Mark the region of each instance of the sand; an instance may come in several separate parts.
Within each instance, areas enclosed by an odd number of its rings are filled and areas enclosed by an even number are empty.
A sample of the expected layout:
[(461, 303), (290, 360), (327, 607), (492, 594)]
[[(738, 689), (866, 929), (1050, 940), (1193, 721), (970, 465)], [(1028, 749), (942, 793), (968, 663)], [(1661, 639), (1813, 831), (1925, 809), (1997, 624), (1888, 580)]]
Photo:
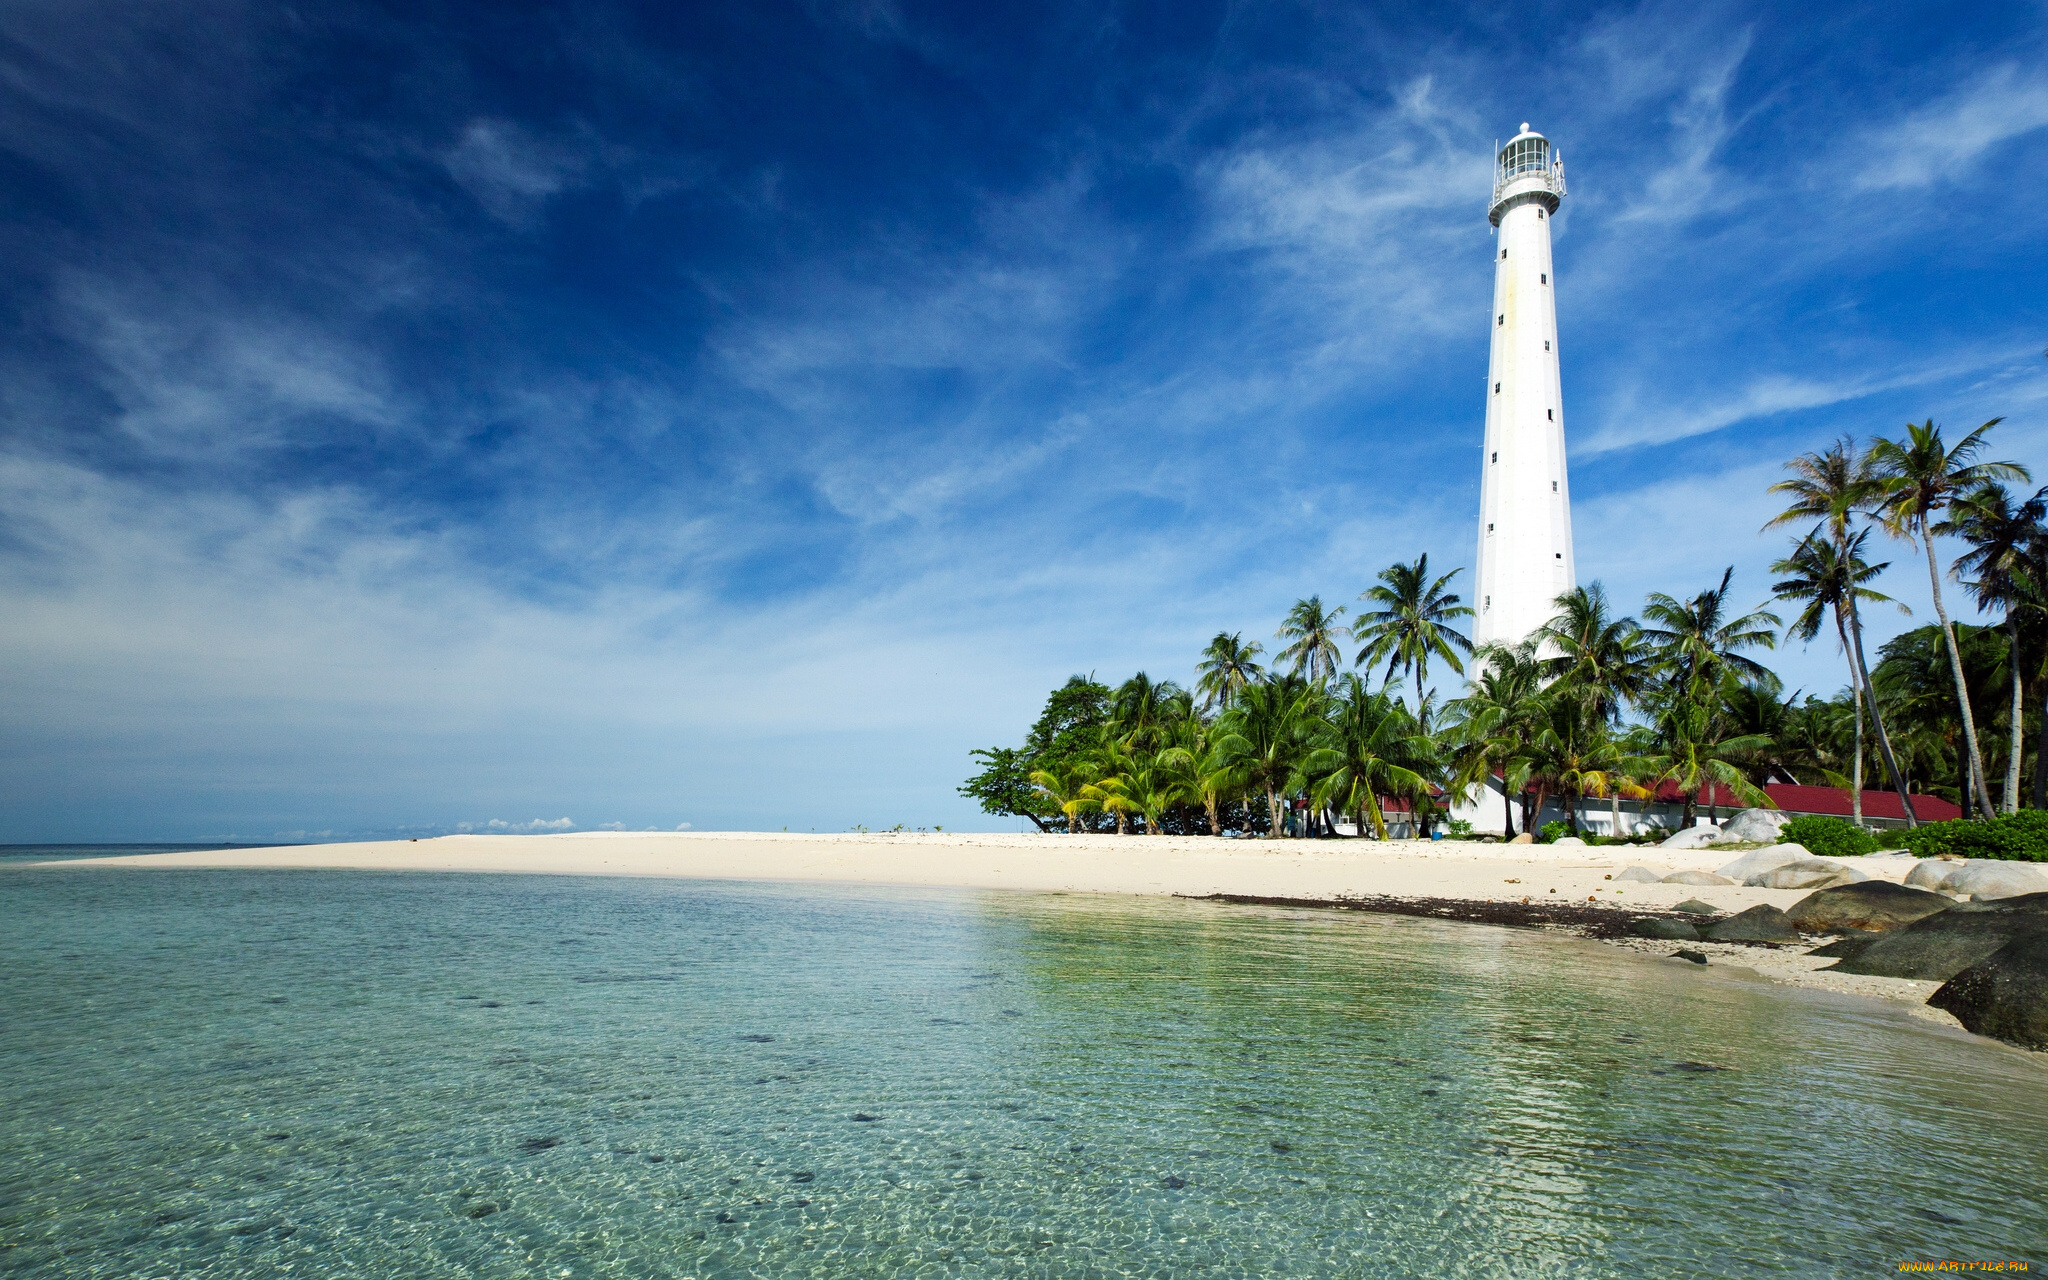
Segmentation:
[[(1659, 870), (1713, 869), (1739, 855), (1728, 851), (1495, 845), (1456, 841), (1228, 840), (1203, 837), (1098, 836), (1028, 833), (599, 833), (520, 836), (448, 836), (434, 839), (151, 854), (40, 864), (65, 867), (276, 868), (631, 876), (824, 882), (1187, 896), (1223, 894), (1312, 899), (1380, 896), (1494, 902), (1548, 900), (1665, 911), (1690, 898), (1734, 912), (1762, 902), (1788, 909), (1805, 891), (1739, 887), (1616, 883), (1608, 877), (1638, 863)], [(1666, 955), (1685, 945), (1707, 952), (1713, 965), (1751, 970), (1765, 980), (1903, 1002), (1936, 1021), (1956, 1025), (1950, 1016), (1923, 1003), (1938, 984), (1813, 972), (1829, 962), (1798, 951), (1713, 944), (1669, 944), (1625, 938), (1615, 944)], [(1899, 880), (1914, 863), (1913, 858), (1851, 859), (1874, 877)]]

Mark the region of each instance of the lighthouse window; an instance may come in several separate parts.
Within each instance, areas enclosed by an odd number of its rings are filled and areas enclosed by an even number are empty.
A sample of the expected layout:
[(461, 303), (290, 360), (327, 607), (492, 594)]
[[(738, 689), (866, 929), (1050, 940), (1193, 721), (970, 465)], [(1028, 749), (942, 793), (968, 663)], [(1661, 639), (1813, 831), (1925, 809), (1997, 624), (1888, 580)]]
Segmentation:
[(1544, 345), (1544, 349), (1547, 353), (1551, 348), (1551, 344), (1549, 340), (1545, 340)]
[(1504, 313), (1497, 318), (1497, 323), (1504, 326)]
[(1491, 599), (1489, 595), (1485, 597), (1485, 603), (1484, 607), (1488, 610), (1490, 610)]
[(1554, 422), (1554, 409), (1547, 410), (1548, 419)]
[(1494, 385), (1494, 393), (1497, 394), (1500, 392), (1501, 384), (1497, 381)]
[(1544, 211), (1539, 208), (1537, 215), (1540, 221), (1545, 216)]
[(1503, 261), (1508, 257), (1508, 253), (1507, 249), (1503, 248), (1500, 253), (1500, 257)]
[(1498, 459), (1498, 452), (1493, 450), (1490, 460), (1493, 463), (1497, 463)]
[(1556, 553), (1554, 556), (1555, 559), (1560, 560), (1562, 559), (1561, 553)]
[(1494, 531), (1494, 526), (1492, 523), (1488, 523), (1487, 529), (1489, 534)]
[(1540, 283), (1547, 284), (1547, 273), (1540, 273)]
[(1558, 482), (1553, 480), (1552, 485), (1552, 490), (1554, 494), (1558, 491)]

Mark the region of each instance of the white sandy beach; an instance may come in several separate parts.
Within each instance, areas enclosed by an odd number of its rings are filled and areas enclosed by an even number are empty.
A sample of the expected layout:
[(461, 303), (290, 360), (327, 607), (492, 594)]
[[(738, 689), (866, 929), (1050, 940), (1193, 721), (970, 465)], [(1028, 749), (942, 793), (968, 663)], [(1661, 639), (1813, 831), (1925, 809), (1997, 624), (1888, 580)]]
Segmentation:
[[(1667, 910), (1691, 898), (1734, 912), (1759, 903), (1790, 908), (1806, 891), (1739, 887), (1615, 883), (1607, 877), (1636, 863), (1660, 870), (1712, 869), (1738, 855), (1728, 851), (1489, 845), (1470, 842), (1230, 840), (1203, 837), (1087, 836), (1029, 833), (595, 833), (510, 836), (451, 836), (432, 839), (135, 855), (40, 865), (69, 867), (274, 868), (668, 877), (1196, 896), (1220, 894), (1309, 899), (1375, 895), (1479, 901), (1564, 900)], [(1691, 943), (1719, 965), (1751, 969), (1767, 980), (1905, 1002), (1922, 1015), (1954, 1026), (1952, 1017), (1923, 1003), (1938, 984), (1814, 972), (1829, 962), (1792, 951)], [(1855, 859), (1871, 876), (1898, 880), (1915, 861), (1910, 858)], [(1680, 945), (1627, 939), (1619, 945), (1667, 955)]]

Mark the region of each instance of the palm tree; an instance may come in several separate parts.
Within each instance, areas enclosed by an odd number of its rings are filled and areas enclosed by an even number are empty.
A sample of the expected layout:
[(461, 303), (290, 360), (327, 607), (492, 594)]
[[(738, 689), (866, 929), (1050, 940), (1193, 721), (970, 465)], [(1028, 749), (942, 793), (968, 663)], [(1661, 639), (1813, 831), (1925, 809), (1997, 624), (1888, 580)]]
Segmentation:
[(1659, 661), (1679, 691), (1700, 680), (1711, 690), (1723, 669), (1733, 669), (1739, 676), (1753, 678), (1768, 676), (1768, 669), (1737, 651), (1747, 648), (1774, 648), (1779, 617), (1763, 609), (1731, 618), (1727, 604), (1733, 568), (1728, 567), (1719, 585), (1682, 602), (1662, 593), (1651, 594), (1643, 612), (1646, 619), (1661, 626), (1644, 629), (1643, 636), (1655, 647)]
[[(1843, 436), (1824, 451), (1800, 455), (1786, 464), (1790, 477), (1771, 486), (1770, 492), (1791, 495), (1791, 504), (1763, 527), (1770, 528), (1813, 520), (1815, 533), (1825, 527), (1839, 563), (1854, 559), (1861, 542), (1852, 543), (1854, 515), (1874, 499), (1880, 486), (1869, 455), (1858, 452), (1853, 437)], [(1845, 652), (1851, 668), (1853, 702), (1855, 706), (1856, 776), (1860, 781), (1862, 712), (1867, 701), (1882, 758), (1893, 788), (1899, 794), (1909, 829), (1919, 823), (1871, 685), (1869, 668), (1864, 649), (1857, 594), (1849, 592), (1840, 604), (1847, 614)], [(1861, 781), (1853, 789), (1852, 808), (1861, 820)]]
[(1647, 763), (1655, 782), (1671, 781), (1684, 797), (1683, 825), (1690, 828), (1695, 821), (1697, 798), (1704, 788), (1716, 784), (1729, 790), (1745, 804), (1760, 807), (1775, 807), (1767, 794), (1747, 780), (1736, 759), (1766, 748), (1769, 740), (1759, 735), (1724, 736), (1719, 732), (1716, 690), (1697, 679), (1664, 707), (1658, 723), (1659, 750)]
[[(1788, 576), (1773, 585), (1773, 598), (1803, 602), (1803, 608), (1787, 628), (1787, 636), (1808, 643), (1817, 635), (1824, 617), (1832, 613), (1840, 644), (1850, 668), (1855, 711), (1853, 771), (1850, 789), (1853, 823), (1862, 826), (1863, 689), (1849, 635), (1847, 615), (1853, 600), (1898, 603), (1865, 585), (1888, 567), (1888, 562), (1870, 566), (1860, 557), (1870, 531), (1860, 531), (1841, 542), (1823, 539), (1817, 528), (1799, 543), (1792, 556), (1772, 563), (1771, 572)], [(1910, 823), (1914, 823), (1910, 799), (1900, 792)], [(1888, 757), (1890, 753), (1888, 742), (1882, 748)], [(1896, 764), (1889, 766), (1896, 776)]]
[(1173, 681), (1153, 681), (1141, 670), (1117, 689), (1112, 705), (1111, 728), (1132, 749), (1151, 748), (1162, 738), (1167, 723), (1174, 718), (1183, 692)]
[(1451, 625), (1458, 619), (1473, 616), (1473, 610), (1460, 604), (1460, 597), (1445, 590), (1460, 568), (1430, 580), (1426, 553), (1412, 565), (1396, 563), (1377, 574), (1380, 585), (1369, 588), (1359, 598), (1381, 606), (1377, 610), (1361, 613), (1352, 628), (1353, 638), (1363, 645), (1354, 663), (1368, 668), (1385, 659), (1387, 668), (1382, 690), (1402, 668), (1412, 673), (1420, 710), (1430, 657), (1439, 657), (1461, 676), (1465, 669), (1458, 655), (1473, 653), (1472, 641)]
[(1211, 641), (1197, 667), (1199, 677), (1195, 688), (1203, 695), (1205, 709), (1227, 710), (1246, 686), (1263, 678), (1264, 670), (1255, 660), (1263, 651), (1260, 643), (1243, 643), (1240, 633), (1219, 632)]
[(1070, 835), (1080, 834), (1080, 814), (1100, 810), (1100, 802), (1094, 793), (1095, 771), (1084, 759), (1069, 759), (1052, 762), (1031, 772), (1030, 780), (1066, 818)]
[(1555, 656), (1544, 661), (1544, 672), (1568, 691), (1584, 698), (1604, 722), (1618, 722), (1624, 704), (1640, 696), (1650, 677), (1650, 646), (1632, 617), (1612, 618), (1603, 585), (1596, 580), (1590, 587), (1578, 587), (1555, 598), (1558, 614), (1536, 632), (1537, 640), (1555, 651)]
[(1218, 749), (1225, 731), (1219, 722), (1205, 721), (1198, 717), (1190, 717), (1177, 723), (1173, 730), (1173, 743), (1158, 755), (1162, 766), (1173, 770), (1183, 793), (1200, 799), (1205, 811), (1210, 836), (1222, 835), (1221, 808), (1224, 801), (1241, 793), (1246, 785), (1245, 771)]
[(1535, 733), (1544, 707), (1542, 669), (1532, 641), (1517, 647), (1487, 646), (1476, 652), (1474, 677), (1465, 696), (1451, 703), (1448, 742), (1452, 752), (1450, 790), (1465, 796), (1498, 774), (1501, 780), (1505, 810), (1504, 837), (1514, 837), (1516, 798), (1522, 792), (1528, 776), (1525, 747)]
[(1343, 629), (1338, 620), (1345, 611), (1343, 605), (1329, 610), (1316, 594), (1294, 605), (1275, 637), (1294, 641), (1275, 656), (1291, 662), (1293, 671), (1319, 683), (1327, 680), (1342, 663), (1341, 651), (1334, 637)]
[(1284, 676), (1247, 687), (1219, 727), (1224, 731), (1218, 743), (1219, 765), (1241, 770), (1251, 786), (1265, 793), (1273, 839), (1282, 836), (1281, 797), (1309, 743), (1307, 721), (1313, 685), (1298, 677)]
[(1645, 797), (1650, 793), (1628, 777), (1632, 763), (1609, 731), (1606, 720), (1585, 700), (1566, 697), (1547, 698), (1540, 728), (1528, 748), (1528, 767), (1538, 789), (1537, 811), (1541, 812), (1542, 796), (1553, 788), (1564, 798), (1570, 834), (1579, 835), (1578, 811), (1581, 800), (1587, 794), (1612, 796), (1615, 834), (1619, 834), (1619, 796), (1624, 792)]
[(1879, 517), (1889, 534), (1909, 540), (1918, 535), (1927, 555), (1933, 604), (1947, 647), (1961, 715), (1969, 768), (1966, 790), (1973, 790), (1986, 817), (1992, 810), (1960, 653), (1944, 603), (1934, 542), (1936, 515), (1958, 497), (1994, 480), (2028, 480), (2027, 470), (2014, 462), (1972, 462), (1984, 445), (1984, 434), (2003, 419), (1994, 417), (1950, 448), (1946, 446), (1939, 428), (1930, 420), (1923, 424), (1908, 424), (1903, 442), (1881, 437), (1872, 444), (1869, 463), (1878, 479), (1875, 498)]
[(2048, 487), (2017, 505), (2004, 487), (1991, 482), (1953, 501), (1937, 532), (1959, 536), (1973, 548), (1955, 563), (1954, 572), (1975, 574), (1973, 590), (1980, 611), (1999, 606), (2004, 613), (2010, 652), (2010, 744), (2002, 799), (2005, 813), (2017, 812), (2023, 741), (2022, 667), (2019, 619), (2028, 602), (2027, 588), (2035, 576), (2028, 572), (2031, 563), (2041, 557), (2048, 534), (2042, 523), (2048, 516)]
[(1337, 682), (1327, 744), (1308, 753), (1300, 771), (1317, 779), (1313, 792), (1317, 804), (1353, 814), (1357, 832), (1363, 836), (1368, 813), (1379, 840), (1388, 839), (1379, 799), (1382, 794), (1418, 796), (1428, 788), (1424, 771), (1434, 769), (1434, 743), (1398, 703), (1373, 690), (1355, 673), (1347, 673)]

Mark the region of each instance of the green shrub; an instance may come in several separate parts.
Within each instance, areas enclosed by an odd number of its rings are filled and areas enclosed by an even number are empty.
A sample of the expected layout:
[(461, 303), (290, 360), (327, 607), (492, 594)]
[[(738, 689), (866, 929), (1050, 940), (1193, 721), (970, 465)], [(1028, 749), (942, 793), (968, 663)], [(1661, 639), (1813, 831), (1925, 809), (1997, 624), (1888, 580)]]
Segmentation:
[(1454, 818), (1448, 821), (1447, 834), (1453, 838), (1459, 838), (1471, 836), (1474, 832), (1471, 822), (1467, 820)]
[(1905, 849), (1920, 857), (1951, 855), (1968, 858), (2048, 862), (2048, 811), (2028, 810), (1987, 820), (1955, 820), (1925, 824), (1915, 829), (1886, 832), (1883, 847)]
[(1786, 842), (1799, 843), (1817, 857), (1860, 856), (1874, 851), (1880, 846), (1875, 837), (1846, 820), (1837, 817), (1806, 815), (1789, 820), (1782, 829), (1780, 839)]
[(1569, 822), (1563, 820), (1555, 820), (1544, 824), (1539, 828), (1538, 843), (1553, 843), (1558, 839), (1571, 834)]

